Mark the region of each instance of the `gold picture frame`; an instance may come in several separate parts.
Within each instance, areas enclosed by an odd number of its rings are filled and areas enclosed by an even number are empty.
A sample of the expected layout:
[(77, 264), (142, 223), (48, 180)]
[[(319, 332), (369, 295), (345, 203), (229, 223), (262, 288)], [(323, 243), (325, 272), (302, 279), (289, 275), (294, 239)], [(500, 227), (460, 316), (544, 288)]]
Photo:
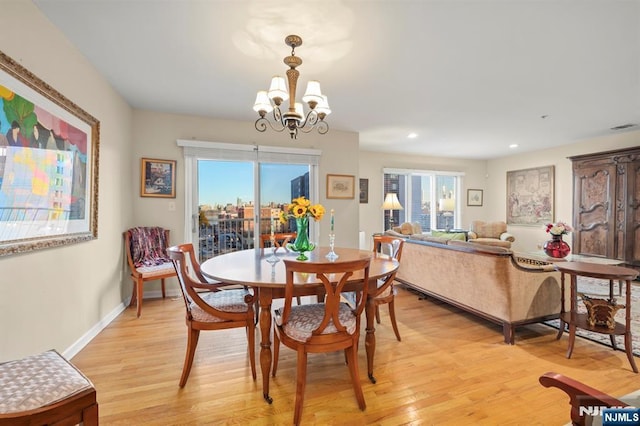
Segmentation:
[(3, 107), (0, 111), (0, 148), (2, 152), (0, 176), (0, 256), (10, 255), (92, 240), (98, 238), (98, 179), (100, 122), (91, 115), (8, 56), (0, 51), (0, 91)]
[(141, 158), (141, 170), (140, 193), (140, 197), (169, 198), (176, 198), (176, 160), (163, 160), (159, 159)]
[(355, 176), (349, 175), (327, 174), (326, 181), (326, 198), (331, 199), (353, 199), (355, 195)]

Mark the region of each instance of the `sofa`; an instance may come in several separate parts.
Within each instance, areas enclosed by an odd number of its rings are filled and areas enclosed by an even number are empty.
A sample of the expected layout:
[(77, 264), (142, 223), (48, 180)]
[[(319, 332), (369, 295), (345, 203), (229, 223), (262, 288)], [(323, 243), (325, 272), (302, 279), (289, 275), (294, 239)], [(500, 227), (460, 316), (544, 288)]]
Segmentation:
[(477, 221), (472, 221), (468, 234), (468, 241), (480, 244), (496, 246), (507, 248), (511, 248), (511, 243), (515, 241), (515, 237), (511, 234), (507, 232), (507, 225), (504, 221), (488, 222), (476, 220)]
[[(514, 344), (516, 327), (527, 324), (558, 318), (561, 308), (560, 272), (555, 271), (551, 263), (523, 258), (505, 248), (425, 235), (420, 240), (409, 238), (405, 241), (402, 260), (396, 276), (397, 281), (424, 294), (440, 300), (502, 326), (505, 343)], [(564, 300), (570, 300), (567, 294)]]

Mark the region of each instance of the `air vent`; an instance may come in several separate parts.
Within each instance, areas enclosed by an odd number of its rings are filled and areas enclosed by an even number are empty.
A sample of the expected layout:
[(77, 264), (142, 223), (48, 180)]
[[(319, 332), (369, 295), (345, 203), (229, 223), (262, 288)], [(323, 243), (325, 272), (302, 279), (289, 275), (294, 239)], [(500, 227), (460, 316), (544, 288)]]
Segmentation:
[(637, 124), (627, 123), (629, 124), (625, 124), (610, 128), (610, 130), (617, 131), (626, 129), (637, 126)]

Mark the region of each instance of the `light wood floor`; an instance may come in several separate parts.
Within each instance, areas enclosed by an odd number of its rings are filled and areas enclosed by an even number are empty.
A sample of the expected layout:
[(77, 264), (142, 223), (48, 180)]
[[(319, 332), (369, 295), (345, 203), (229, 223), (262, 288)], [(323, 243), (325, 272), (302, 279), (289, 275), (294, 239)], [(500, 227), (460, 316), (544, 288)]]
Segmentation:
[[(548, 371), (561, 372), (617, 397), (640, 387), (640, 376), (632, 372), (624, 353), (578, 338), (572, 359), (566, 359), (567, 336), (556, 342), (555, 330), (541, 324), (518, 328), (515, 346), (504, 345), (501, 328), (430, 299), (421, 300), (415, 292), (400, 288), (396, 303), (402, 343), (396, 341), (388, 319), (386, 306), (382, 307), (382, 324), (376, 328), (377, 343), (375, 375), (379, 381), (374, 385), (367, 380), (363, 337), (360, 354), (360, 374), (367, 404), (364, 413), (358, 409), (342, 353), (310, 355), (306, 393), (302, 419), (303, 424), (397, 425), (562, 425), (569, 421), (569, 401), (560, 390), (541, 387), (537, 377)], [(278, 376), (271, 380), (272, 406), (263, 401), (258, 361), (258, 381), (251, 378), (243, 329), (202, 332), (190, 378), (184, 389), (178, 387), (186, 344), (183, 303), (181, 299), (168, 298), (164, 300), (145, 300), (141, 318), (136, 319), (135, 309), (128, 309), (76, 356), (72, 360), (96, 385), (101, 425), (189, 425), (218, 424), (251, 425), (292, 424), (295, 390), (295, 353), (285, 347), (281, 348)]]

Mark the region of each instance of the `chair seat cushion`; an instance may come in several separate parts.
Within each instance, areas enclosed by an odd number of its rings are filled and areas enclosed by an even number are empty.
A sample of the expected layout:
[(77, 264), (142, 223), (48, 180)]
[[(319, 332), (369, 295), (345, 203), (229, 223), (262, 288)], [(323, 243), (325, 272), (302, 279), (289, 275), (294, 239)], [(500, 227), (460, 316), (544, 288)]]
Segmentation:
[[(313, 330), (317, 329), (322, 321), (324, 314), (324, 304), (306, 304), (304, 305), (292, 306), (287, 324), (284, 325), (283, 330), (288, 336), (298, 341), (303, 342), (307, 341), (312, 335)], [(339, 319), (341, 323), (346, 329), (349, 334), (353, 334), (356, 329), (356, 318), (351, 308), (345, 303), (340, 303), (339, 310)], [(322, 334), (329, 334), (338, 332), (335, 326), (331, 320)], [(282, 321), (281, 317), (282, 313), (281, 308), (276, 311), (276, 324), (281, 325)]]
[[(248, 293), (245, 289), (235, 289), (231, 290), (224, 290), (215, 292), (199, 293), (200, 297), (209, 305), (220, 311), (235, 313), (247, 312), (249, 306), (245, 303), (244, 298)], [(205, 311), (192, 300), (190, 308), (193, 319), (200, 322), (223, 322), (228, 320), (214, 316)]]
[(171, 274), (171, 273), (175, 274), (175, 270), (174, 266), (172, 262), (164, 263), (158, 265), (150, 266), (144, 266), (136, 268), (136, 271), (144, 278), (162, 275)]
[(47, 406), (70, 397), (80, 392), (93, 387), (92, 383), (54, 349), (43, 353), (0, 364), (0, 413), (6, 414), (31, 410)]

